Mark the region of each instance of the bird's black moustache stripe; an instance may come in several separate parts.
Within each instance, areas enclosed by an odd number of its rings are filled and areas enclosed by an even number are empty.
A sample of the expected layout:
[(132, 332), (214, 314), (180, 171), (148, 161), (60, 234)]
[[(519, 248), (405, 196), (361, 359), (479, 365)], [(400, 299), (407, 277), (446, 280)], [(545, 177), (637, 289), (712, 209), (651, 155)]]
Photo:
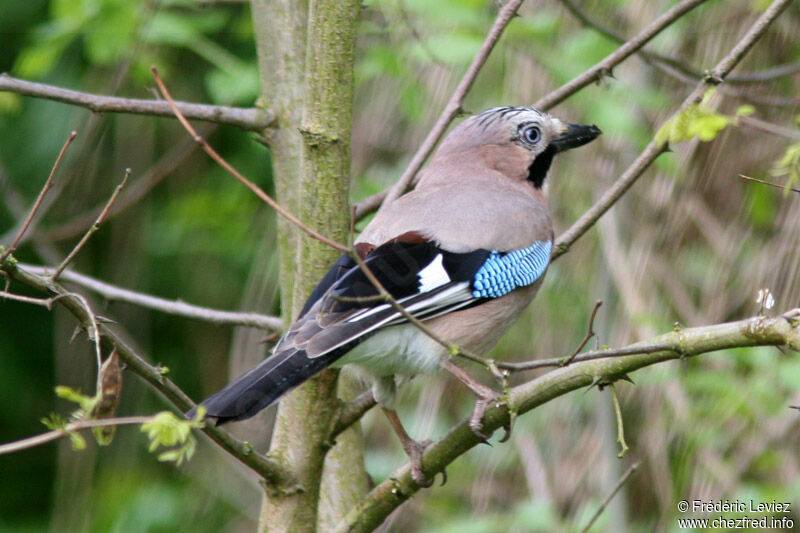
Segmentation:
[(541, 188), (543, 185), (547, 174), (557, 150), (552, 145), (549, 146), (535, 158), (529, 167), (529, 173), (527, 179), (533, 183), (535, 188)]

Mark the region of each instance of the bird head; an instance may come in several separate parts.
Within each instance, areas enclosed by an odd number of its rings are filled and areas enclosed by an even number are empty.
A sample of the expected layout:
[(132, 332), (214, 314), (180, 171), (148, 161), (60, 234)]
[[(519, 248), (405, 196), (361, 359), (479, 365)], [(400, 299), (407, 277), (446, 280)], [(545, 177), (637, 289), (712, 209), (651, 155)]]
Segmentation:
[(500, 172), (512, 180), (529, 182), (537, 189), (542, 188), (553, 158), (557, 153), (586, 144), (600, 135), (601, 131), (595, 125), (568, 124), (546, 113), (531, 107), (495, 107), (467, 118), (452, 130), (440, 145), (431, 162), (432, 168), (437, 165), (470, 167), (479, 172), (487, 168)]

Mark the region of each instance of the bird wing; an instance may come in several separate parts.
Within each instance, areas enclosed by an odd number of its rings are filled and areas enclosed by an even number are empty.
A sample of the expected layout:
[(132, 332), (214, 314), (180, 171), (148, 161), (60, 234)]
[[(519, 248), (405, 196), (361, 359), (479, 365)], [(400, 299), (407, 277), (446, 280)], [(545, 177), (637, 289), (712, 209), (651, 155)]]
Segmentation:
[[(383, 298), (361, 268), (349, 257), (343, 256), (323, 278), (306, 303), (301, 316), (276, 345), (271, 356), (203, 403), (209, 416), (217, 418), (218, 423), (248, 418), (341, 357), (380, 328), (407, 322), (406, 316)], [(412, 316), (424, 320), (498, 298), (519, 287), (530, 285), (543, 275), (549, 261), (552, 246), (550, 241), (538, 241), (526, 248), (509, 252), (499, 252), (480, 249), (464, 253), (449, 252), (433, 242), (412, 234), (370, 250), (363, 263), (392, 297)]]

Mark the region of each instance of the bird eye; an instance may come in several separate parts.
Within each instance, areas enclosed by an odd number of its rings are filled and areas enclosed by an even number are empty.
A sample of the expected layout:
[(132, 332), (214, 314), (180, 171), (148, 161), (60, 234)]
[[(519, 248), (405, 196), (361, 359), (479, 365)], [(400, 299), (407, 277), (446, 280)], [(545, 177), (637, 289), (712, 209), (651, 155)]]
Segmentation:
[(541, 136), (541, 132), (539, 127), (533, 126), (524, 129), (522, 133), (523, 139), (526, 143), (534, 144), (540, 140)]

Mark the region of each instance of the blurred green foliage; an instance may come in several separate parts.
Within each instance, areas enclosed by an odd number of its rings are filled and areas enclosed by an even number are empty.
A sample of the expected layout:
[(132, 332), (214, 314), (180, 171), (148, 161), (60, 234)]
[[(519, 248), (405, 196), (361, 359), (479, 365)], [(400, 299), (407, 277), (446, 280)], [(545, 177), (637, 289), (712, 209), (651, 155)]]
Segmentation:
[[(553, 111), (564, 119), (598, 124), (605, 133), (599, 141), (555, 163), (550, 191), (557, 230), (563, 230), (586, 210), (665, 123), (684, 140), (658, 162), (606, 219), (552, 266), (535, 304), (491, 354), (498, 358), (515, 360), (570, 354), (584, 336), (593, 302), (605, 300), (596, 323), (598, 345), (619, 345), (682, 325), (702, 325), (756, 313), (755, 291), (768, 286), (776, 294), (778, 310), (800, 305), (798, 200), (738, 179), (738, 174), (776, 178), (788, 186), (798, 183), (798, 144), (740, 126), (734, 118), (746, 104), (762, 120), (796, 128), (798, 77), (736, 86), (669, 120), (692, 86), (632, 58), (598, 83), (583, 90)], [(786, 407), (797, 400), (800, 366), (796, 356), (761, 348), (731, 351), (636, 373), (637, 386), (619, 385), (630, 453), (619, 462), (609, 394), (595, 390), (558, 399), (519, 419), (511, 442), (472, 450), (448, 469), (449, 484), (422, 493), (390, 519), (389, 531), (563, 531), (581, 529), (630, 463), (641, 459), (642, 465), (591, 531), (670, 531), (676, 526), (676, 501), (689, 497), (800, 501), (797, 416)], [(177, 99), (249, 107), (258, 96), (259, 85), (249, 5), (188, 0), (5, 0), (0, 18), (0, 71), (80, 91), (152, 98), (149, 66), (157, 65)], [(180, 467), (157, 462), (138, 431), (122, 427), (111, 446), (72, 452), (67, 442), (0, 457), (0, 531), (179, 531), (241, 531), (253, 529), (258, 513), (258, 486), (244, 479), (219, 450), (199, 441), (195, 458)], [(188, 155), (140, 201), (106, 223), (79, 256), (75, 269), (127, 288), (222, 309), (247, 308), (251, 289), (259, 281), (274, 289), (258, 310), (278, 314), (274, 216), (203, 155)], [(353, 139), (353, 196), (357, 201), (395, 181), (481, 44), (497, 6), (484, 0), (369, 0), (362, 13), (356, 70), (356, 112)], [(6, 236), (37, 193), (70, 129), (80, 132), (59, 173), (53, 203), (17, 256), (24, 261), (52, 264), (72, 247), (79, 236), (50, 241), (46, 232), (104, 202), (128, 166), (133, 168), (132, 185), (186, 135), (172, 120), (93, 114), (70, 106), (0, 92), (0, 235)], [(15, 302), (0, 305), (0, 439), (3, 443), (43, 431), (39, 418), (72, 409), (52, 393), (55, 384), (92, 391), (95, 377), (91, 346), (84, 337), (68, 344), (75, 325), (70, 316)], [(528, 103), (585, 70), (617, 47), (613, 41), (578, 23), (556, 2), (529, 2), (510, 25), (464, 103), (470, 112), (494, 105)], [(152, 362), (168, 365), (171, 377), (196, 399), (226, 383), (233, 333), (228, 329), (93, 299), (97, 311), (118, 321)], [(681, 57), (700, 71), (713, 65), (767, 3), (708, 3), (667, 30), (652, 43), (652, 49)], [(400, 412), (418, 438), (438, 437), (470, 411), (472, 398), (444, 377), (425, 377), (404, 387)], [(238, 168), (268, 190), (273, 187), (268, 150), (235, 128), (219, 128), (209, 141)], [(800, 14), (794, 5), (752, 52), (741, 70), (757, 70), (800, 60), (796, 31)], [(632, 35), (673, 3), (590, 0), (581, 7), (621, 33)], [(368, 472), (380, 481), (404, 461), (404, 454), (380, 417), (371, 412), (364, 420)], [(120, 414), (151, 414), (165, 408), (165, 402), (127, 372)]]

